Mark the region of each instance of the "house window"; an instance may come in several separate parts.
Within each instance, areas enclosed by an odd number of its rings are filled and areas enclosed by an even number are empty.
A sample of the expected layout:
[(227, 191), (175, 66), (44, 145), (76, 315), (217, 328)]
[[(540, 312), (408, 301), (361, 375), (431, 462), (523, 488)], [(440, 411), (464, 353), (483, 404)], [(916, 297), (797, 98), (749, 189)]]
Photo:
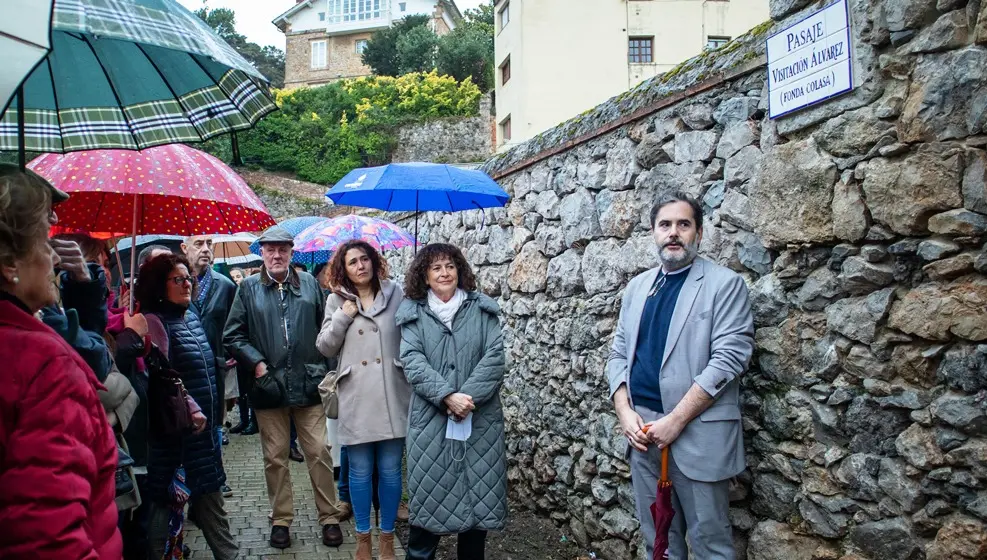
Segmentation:
[(355, 52), (362, 55), (366, 49), (368, 44), (368, 39), (361, 39), (356, 41), (355, 42)]
[(501, 75), (501, 82), (503, 86), (510, 80), (511, 76), (511, 62), (509, 56), (505, 61), (500, 67)]
[(511, 118), (512, 117), (508, 116), (501, 122), (500, 126), (501, 138), (503, 144), (511, 140)]
[(407, 3), (405, 2), (400, 2), (398, 3), (400, 12), (405, 12), (407, 7)]
[(327, 42), (324, 40), (319, 40), (310, 42), (311, 48), (311, 68), (316, 69), (326, 68), (327, 64)]
[(510, 3), (506, 1), (504, 5), (498, 13), (499, 25), (501, 29), (507, 26), (510, 20)]
[(653, 37), (633, 37), (629, 39), (629, 63), (653, 63)]
[(319, 21), (325, 21), (326, 19), (326, 13), (324, 12), (320, 12), (319, 11), (318, 16)]
[(723, 46), (730, 41), (730, 37), (724, 36), (708, 36), (706, 48), (710, 50), (714, 50), (719, 48)]
[(382, 5), (384, 0), (328, 0), (328, 18), (330, 23), (336, 23), (358, 21), (377, 19), (382, 17)]

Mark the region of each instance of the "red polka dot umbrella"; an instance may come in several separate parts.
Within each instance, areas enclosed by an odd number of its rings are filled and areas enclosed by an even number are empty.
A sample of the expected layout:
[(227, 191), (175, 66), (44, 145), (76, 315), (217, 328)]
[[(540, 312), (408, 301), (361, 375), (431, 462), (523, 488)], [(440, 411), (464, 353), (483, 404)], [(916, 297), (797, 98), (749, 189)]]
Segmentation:
[(172, 144), (139, 151), (121, 150), (100, 150), (41, 155), (27, 166), (70, 195), (69, 200), (56, 206), (59, 227), (93, 233), (133, 235), (167, 234), (179, 235), (221, 234), (261, 230), (275, 224), (264, 204), (235, 172), (214, 156), (181, 144)]
[(88, 232), (100, 237), (130, 236), (159, 234), (180, 235), (224, 234), (265, 229), (275, 224), (264, 204), (235, 172), (214, 156), (181, 144), (169, 144), (140, 151), (122, 150), (100, 150), (41, 155), (26, 166), (71, 195), (68, 200), (56, 206), (59, 229)]

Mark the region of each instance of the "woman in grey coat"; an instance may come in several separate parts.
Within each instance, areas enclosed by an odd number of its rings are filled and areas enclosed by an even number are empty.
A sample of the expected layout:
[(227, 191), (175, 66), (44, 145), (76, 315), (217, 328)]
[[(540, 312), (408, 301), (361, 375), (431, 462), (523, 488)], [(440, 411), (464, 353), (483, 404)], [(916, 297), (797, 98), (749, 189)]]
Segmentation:
[(403, 299), (401, 288), (388, 280), (388, 265), (376, 250), (364, 240), (353, 240), (339, 247), (329, 265), (329, 282), (336, 290), (328, 297), (324, 321), (316, 343), (319, 350), (326, 357), (338, 357), (338, 441), (345, 447), (349, 465), (349, 487), (355, 519), (358, 545), (355, 560), (372, 560), (371, 529), (372, 477), (376, 463), (379, 476), (380, 529), (379, 560), (394, 560), (394, 527), (402, 491), (402, 462), (411, 390), (398, 361), (400, 332), (395, 322), (395, 314)]
[(408, 560), (433, 560), (441, 535), (458, 534), (458, 559), (463, 560), (483, 559), (486, 531), (504, 529), (507, 513), (507, 487), (503, 413), (500, 396), (505, 364), (498, 304), (477, 291), (475, 276), (461, 251), (452, 245), (430, 244), (420, 251), (405, 276), (405, 298), (395, 318), (402, 331), (401, 360), (413, 390), (407, 439), (408, 482), (410, 497), (410, 532), (407, 556)]

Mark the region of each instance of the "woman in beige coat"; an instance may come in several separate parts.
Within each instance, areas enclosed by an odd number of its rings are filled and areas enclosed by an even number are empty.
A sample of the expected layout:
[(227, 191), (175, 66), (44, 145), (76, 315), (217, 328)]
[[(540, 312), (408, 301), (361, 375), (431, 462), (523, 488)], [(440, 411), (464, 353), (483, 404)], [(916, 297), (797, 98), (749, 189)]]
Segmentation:
[(406, 436), (411, 389), (398, 360), (401, 334), (393, 318), (404, 297), (400, 287), (389, 280), (387, 263), (372, 246), (359, 239), (342, 244), (329, 264), (329, 280), (335, 291), (327, 299), (323, 325), (317, 340), (318, 350), (327, 357), (338, 357), (338, 441), (346, 447), (349, 464), (349, 484), (358, 540), (356, 560), (370, 560), (372, 552), (371, 529), (372, 474), (376, 463), (379, 476), (378, 496), (380, 505), (380, 560), (394, 560), (394, 525), (402, 492), (401, 470), (404, 440)]

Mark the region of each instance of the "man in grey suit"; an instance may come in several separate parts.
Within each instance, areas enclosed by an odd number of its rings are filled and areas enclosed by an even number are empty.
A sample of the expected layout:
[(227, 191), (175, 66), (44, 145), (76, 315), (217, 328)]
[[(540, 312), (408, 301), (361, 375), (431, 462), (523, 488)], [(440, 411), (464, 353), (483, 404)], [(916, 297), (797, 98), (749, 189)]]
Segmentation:
[(745, 464), (739, 397), (739, 376), (746, 370), (754, 349), (753, 320), (746, 285), (738, 274), (697, 256), (702, 234), (702, 208), (690, 195), (674, 192), (662, 195), (651, 211), (653, 233), (659, 252), (660, 266), (633, 278), (625, 290), (613, 346), (606, 366), (612, 400), (629, 447), (631, 472), (638, 515), (649, 559), (656, 534), (649, 507), (654, 503), (660, 463), (660, 449), (669, 446), (669, 474), (673, 487), (674, 517), (669, 534), (669, 559), (686, 560), (691, 549), (694, 557), (706, 560), (735, 559), (728, 512), (730, 479), (744, 470)]

